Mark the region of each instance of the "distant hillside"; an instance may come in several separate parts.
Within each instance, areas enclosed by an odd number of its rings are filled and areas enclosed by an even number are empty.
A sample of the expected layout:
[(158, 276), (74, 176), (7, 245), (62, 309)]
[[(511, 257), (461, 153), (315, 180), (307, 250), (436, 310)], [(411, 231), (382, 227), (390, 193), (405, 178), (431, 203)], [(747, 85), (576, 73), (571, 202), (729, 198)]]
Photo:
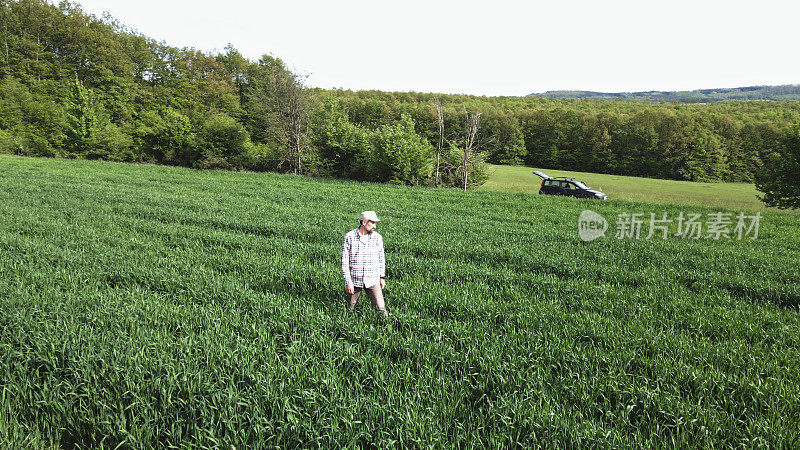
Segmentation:
[(659, 101), (693, 103), (700, 103), (737, 100), (800, 100), (800, 85), (783, 85), (781, 86), (756, 86), (733, 88), (705, 89), (689, 91), (655, 91), (610, 93), (586, 91), (564, 90), (530, 94), (529, 96), (552, 98), (592, 99), (603, 100), (626, 100)]

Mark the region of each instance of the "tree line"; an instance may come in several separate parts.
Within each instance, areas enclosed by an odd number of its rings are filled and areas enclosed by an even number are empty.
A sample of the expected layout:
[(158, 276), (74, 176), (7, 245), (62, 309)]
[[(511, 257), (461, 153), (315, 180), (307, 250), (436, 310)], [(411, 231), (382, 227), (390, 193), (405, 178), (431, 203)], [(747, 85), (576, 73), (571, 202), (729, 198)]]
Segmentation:
[(474, 110), (482, 113), (478, 140), (488, 162), (499, 164), (523, 164), (536, 167), (694, 181), (752, 181), (764, 164), (778, 155), (785, 139), (800, 118), (800, 102), (724, 102), (712, 104), (680, 104), (534, 98), (480, 97), (408, 93), (326, 91), (326, 95), (334, 95), (345, 105), (351, 121), (361, 125), (388, 123), (403, 114), (411, 116), (417, 125), (417, 131), (434, 143), (437, 137), (435, 98), (440, 97), (446, 108), (446, 129), (455, 136), (464, 132), (459, 110)]
[(486, 179), (486, 163), (529, 165), (535, 167), (699, 181), (752, 181), (765, 164), (779, 157), (794, 124), (800, 123), (800, 102), (729, 102), (710, 104), (679, 104), (516, 97), (492, 97), (314, 89), (304, 86), (304, 79), (291, 71), (280, 58), (268, 54), (252, 62), (230, 45), (220, 52), (207, 53), (190, 48), (179, 48), (151, 39), (106, 16), (99, 18), (85, 13), (78, 4), (63, 2), (56, 6), (41, 0), (0, 1), (0, 153), (158, 163), (190, 167), (275, 171), (414, 185), (467, 187), (479, 185)]

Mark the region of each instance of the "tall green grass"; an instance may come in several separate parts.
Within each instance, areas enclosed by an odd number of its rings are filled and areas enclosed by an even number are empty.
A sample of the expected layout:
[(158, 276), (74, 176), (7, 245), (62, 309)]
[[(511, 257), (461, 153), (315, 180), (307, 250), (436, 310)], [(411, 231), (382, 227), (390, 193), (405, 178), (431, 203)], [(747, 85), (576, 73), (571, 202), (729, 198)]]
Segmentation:
[[(796, 446), (800, 444), (800, 323), (797, 304), (800, 297), (800, 228), (794, 215), (764, 213), (758, 240), (617, 240), (612, 235), (589, 243), (577, 238), (577, 216), (588, 207), (610, 219), (621, 212), (680, 212), (678, 206), (654, 206), (620, 201), (592, 202), (524, 194), (423, 189), (286, 176), (68, 160), (0, 157), (0, 439), (8, 447), (186, 447), (491, 446)], [(338, 265), (341, 240), (363, 210), (377, 210), (387, 252), (389, 320), (383, 322), (367, 307), (346, 313)], [(693, 206), (689, 212), (716, 211)]]

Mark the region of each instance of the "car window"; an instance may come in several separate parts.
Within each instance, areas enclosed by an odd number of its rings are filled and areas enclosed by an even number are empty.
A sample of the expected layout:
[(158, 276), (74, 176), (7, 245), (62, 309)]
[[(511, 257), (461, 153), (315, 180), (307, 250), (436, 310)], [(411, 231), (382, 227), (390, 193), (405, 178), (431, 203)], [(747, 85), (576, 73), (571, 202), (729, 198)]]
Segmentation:
[(586, 185), (580, 182), (575, 182), (575, 184), (578, 188), (583, 189), (589, 189)]

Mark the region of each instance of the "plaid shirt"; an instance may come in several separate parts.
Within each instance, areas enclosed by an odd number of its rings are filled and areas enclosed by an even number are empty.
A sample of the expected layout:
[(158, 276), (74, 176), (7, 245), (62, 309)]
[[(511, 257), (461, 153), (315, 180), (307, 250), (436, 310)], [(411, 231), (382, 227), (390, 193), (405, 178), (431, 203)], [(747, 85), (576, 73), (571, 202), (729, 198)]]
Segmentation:
[(379, 279), (385, 277), (385, 260), (382, 236), (376, 231), (363, 235), (360, 234), (358, 228), (345, 235), (342, 250), (342, 273), (346, 285), (351, 284), (356, 287), (370, 287), (378, 283)]

